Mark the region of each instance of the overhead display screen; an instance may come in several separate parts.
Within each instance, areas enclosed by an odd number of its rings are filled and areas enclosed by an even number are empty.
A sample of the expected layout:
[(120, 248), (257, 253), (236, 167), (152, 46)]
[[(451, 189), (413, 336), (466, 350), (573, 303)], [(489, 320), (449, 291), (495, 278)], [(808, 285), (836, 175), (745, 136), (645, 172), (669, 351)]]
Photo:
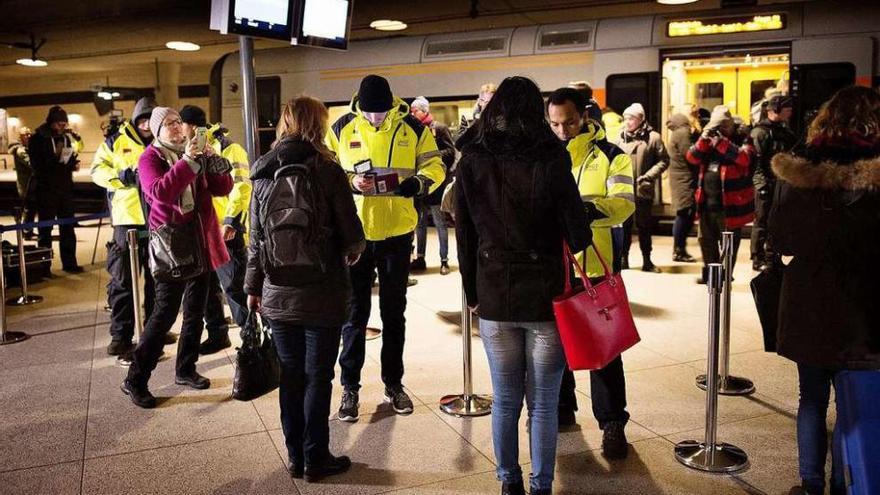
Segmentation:
[(770, 14), (768, 15), (742, 16), (734, 16), (705, 19), (684, 20), (669, 22), (667, 26), (667, 36), (672, 37), (679, 37), (750, 32), (778, 30), (786, 29), (786, 14)]
[(293, 1), (289, 0), (230, 0), (229, 17), (229, 32), (238, 34), (277, 39), (286, 41), (291, 39), (293, 32), (291, 18)]
[(298, 14), (296, 24), (298, 28), (297, 32), (293, 39), (293, 44), (307, 45), (346, 50), (348, 42), (353, 1), (347, 0), (302, 0)]

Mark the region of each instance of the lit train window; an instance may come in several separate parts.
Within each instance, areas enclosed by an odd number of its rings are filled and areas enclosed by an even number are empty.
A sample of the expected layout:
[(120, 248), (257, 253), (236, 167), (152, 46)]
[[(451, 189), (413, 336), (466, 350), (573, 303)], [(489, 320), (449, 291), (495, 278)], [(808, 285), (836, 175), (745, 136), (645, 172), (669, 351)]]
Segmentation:
[(755, 80), (750, 82), (750, 101), (749, 103), (750, 107), (764, 98), (767, 89), (776, 87), (777, 81), (772, 79), (768, 80)]
[(724, 84), (720, 82), (711, 82), (707, 83), (699, 83), (695, 85), (695, 100), (698, 107), (712, 110), (715, 106), (724, 104)]

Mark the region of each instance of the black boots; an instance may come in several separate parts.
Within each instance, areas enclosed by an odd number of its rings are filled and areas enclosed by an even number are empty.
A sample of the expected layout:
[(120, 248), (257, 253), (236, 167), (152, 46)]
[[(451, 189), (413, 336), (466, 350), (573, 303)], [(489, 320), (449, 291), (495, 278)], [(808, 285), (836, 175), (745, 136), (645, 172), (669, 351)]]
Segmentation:
[(628, 445), (624, 430), (625, 423), (618, 421), (613, 421), (606, 423), (603, 429), (602, 452), (604, 457), (608, 459), (623, 459), (627, 457), (628, 451)]
[(210, 337), (200, 344), (199, 354), (204, 355), (208, 355), (216, 353), (223, 349), (231, 347), (232, 345), (228, 335), (223, 335), (222, 337), (216, 338), (212, 338)]
[(107, 349), (107, 354), (113, 356), (118, 356), (127, 354), (133, 350), (134, 346), (131, 341), (112, 340)]
[(122, 392), (131, 398), (131, 400), (136, 406), (147, 409), (156, 407), (156, 398), (151, 394), (146, 386), (138, 386), (126, 379), (121, 387)]
[(410, 272), (414, 273), (419, 272), (424, 272), (427, 268), (426, 263), (424, 257), (418, 257), (410, 263)]
[(342, 456), (336, 457), (332, 455), (328, 454), (324, 461), (316, 465), (306, 465), (304, 469), (304, 479), (308, 482), (314, 482), (319, 481), (325, 477), (340, 474), (349, 470), (351, 466), (351, 460), (346, 456)]
[(696, 262), (696, 259), (689, 254), (684, 248), (674, 248), (673, 259), (674, 262), (678, 262), (691, 263)]
[(525, 495), (525, 491), (524, 486), (522, 481), (516, 483), (502, 483), (501, 495)]
[(661, 273), (661, 271), (651, 260), (649, 256), (645, 256), (643, 266), (641, 270), (644, 272), (653, 273)]

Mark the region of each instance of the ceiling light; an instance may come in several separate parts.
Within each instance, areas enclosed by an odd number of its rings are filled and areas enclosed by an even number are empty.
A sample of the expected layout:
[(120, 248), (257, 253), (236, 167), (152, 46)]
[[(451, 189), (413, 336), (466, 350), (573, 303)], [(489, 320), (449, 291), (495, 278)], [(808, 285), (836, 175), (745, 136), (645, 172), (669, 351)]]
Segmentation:
[(166, 47), (173, 50), (184, 51), (197, 51), (201, 49), (200, 45), (194, 43), (182, 41), (171, 41), (166, 43)]
[(377, 20), (370, 23), (370, 27), (377, 30), (384, 31), (398, 31), (406, 29), (408, 27), (407, 24), (400, 21), (394, 20)]
[(656, 1), (660, 4), (667, 5), (681, 5), (685, 4), (694, 3), (699, 0), (658, 0)]
[(98, 97), (108, 101), (113, 99), (113, 97), (111, 93), (106, 91), (99, 91), (97, 94)]
[(68, 117), (70, 124), (76, 125), (81, 123), (83, 119), (81, 114), (73, 113), (69, 113)]
[(48, 65), (48, 63), (41, 59), (26, 58), (15, 60), (18, 64), (30, 67), (44, 67)]
[(117, 91), (113, 91), (111, 94), (111, 95), (113, 98), (117, 98), (121, 96), (121, 94)]

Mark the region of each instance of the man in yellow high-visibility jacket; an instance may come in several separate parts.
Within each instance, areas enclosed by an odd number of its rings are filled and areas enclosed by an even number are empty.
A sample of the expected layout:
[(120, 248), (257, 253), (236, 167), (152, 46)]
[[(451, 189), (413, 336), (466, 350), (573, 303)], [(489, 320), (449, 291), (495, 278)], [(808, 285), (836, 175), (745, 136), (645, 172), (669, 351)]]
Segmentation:
[(347, 172), (367, 241), (367, 247), (359, 261), (351, 267), (350, 274), (353, 292), (350, 317), (342, 332), (343, 348), (340, 354), (341, 377), (344, 393), (338, 416), (343, 421), (353, 422), (358, 420), (358, 393), (365, 356), (365, 332), (370, 313), (371, 285), (374, 271), (378, 271), (380, 308), (383, 325), (382, 332), (381, 373), (385, 388), (385, 396), (398, 414), (410, 414), (414, 405), (402, 386), (406, 296), (413, 237), (418, 217), (412, 198), (432, 192), (444, 182), (445, 171), (434, 137), (431, 132), (409, 113), (409, 106), (402, 100), (393, 96), (387, 80), (379, 76), (371, 75), (364, 78), (347, 114), (334, 123), (327, 137), (328, 146), (335, 152), (343, 169)]
[(92, 182), (106, 189), (110, 198), (113, 239), (108, 244), (107, 267), (110, 278), (108, 285), (108, 303), (111, 309), (111, 320), (110, 331), (112, 340), (106, 351), (111, 355), (123, 355), (132, 349), (132, 341), (135, 327), (130, 262), (128, 251), (127, 230), (136, 228), (139, 233), (138, 249), (144, 278), (144, 303), (146, 319), (151, 314), (154, 302), (154, 283), (147, 264), (147, 228), (145, 222), (145, 210), (137, 175), (138, 160), (144, 150), (152, 141), (153, 137), (149, 129), (149, 119), (155, 104), (152, 98), (144, 97), (137, 102), (131, 119), (123, 124), (115, 134), (108, 136), (95, 153), (90, 171)]
[(205, 309), (205, 325), (208, 337), (200, 346), (200, 355), (212, 354), (232, 346), (229, 337), (229, 325), (226, 319), (223, 304), (224, 295), (236, 324), (243, 328), (247, 320), (248, 313), (244, 288), (247, 255), (246, 250), (246, 219), (252, 187), (249, 178), (248, 154), (242, 147), (228, 138), (226, 129), (219, 123), (209, 127), (204, 109), (193, 105), (186, 105), (180, 111), (184, 134), (192, 138), (199, 126), (207, 128), (206, 139), (217, 154), (228, 160), (233, 166), (232, 174), (234, 181), (233, 189), (228, 196), (213, 197), (213, 204), (220, 224), (230, 260), (211, 274)]
[[(631, 158), (616, 146), (608, 142), (599, 123), (587, 117), (587, 102), (581, 93), (570, 88), (560, 88), (548, 97), (548, 114), (551, 127), (556, 135), (565, 142), (572, 159), (572, 170), (589, 218), (593, 236), (593, 247), (609, 265), (613, 258), (611, 227), (621, 223), (633, 214), (635, 205)], [(625, 458), (628, 451), (624, 428), (629, 416), (626, 407), (625, 383), (622, 360), (618, 357), (603, 369), (591, 372), (591, 396), (593, 412), (603, 432), (603, 454), (610, 459)], [(567, 370), (563, 377), (560, 399), (560, 425), (574, 424), (577, 407), (573, 372)], [(604, 276), (604, 270), (595, 253), (588, 253), (586, 272), (591, 278)], [(583, 264), (583, 253), (579, 258)]]

